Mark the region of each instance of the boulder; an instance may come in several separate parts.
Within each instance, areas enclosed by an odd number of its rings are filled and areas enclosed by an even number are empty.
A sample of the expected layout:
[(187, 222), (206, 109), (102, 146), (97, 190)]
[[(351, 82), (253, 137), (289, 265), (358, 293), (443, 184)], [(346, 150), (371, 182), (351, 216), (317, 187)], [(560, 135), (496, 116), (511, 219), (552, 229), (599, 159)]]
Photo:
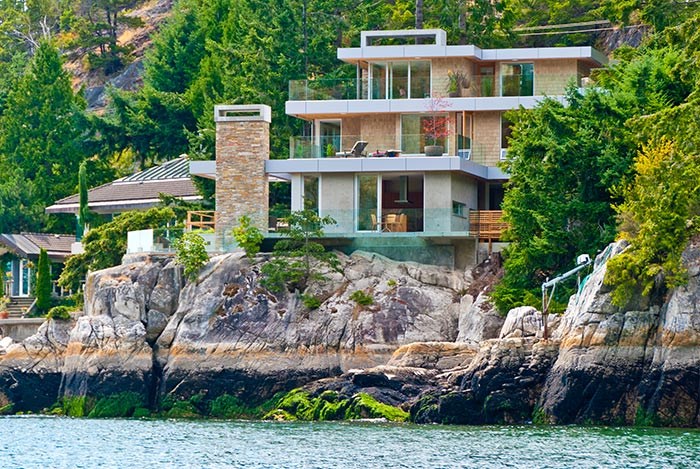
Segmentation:
[(494, 338), (498, 338), (504, 322), (505, 318), (501, 316), (486, 294), (481, 293), (477, 297), (475, 301), (471, 295), (465, 295), (460, 302), (460, 311), (457, 341), (478, 344), (483, 341)]
[(506, 338), (535, 337), (542, 329), (542, 314), (534, 308), (529, 306), (522, 306), (510, 310), (507, 315), (499, 335), (500, 338)]

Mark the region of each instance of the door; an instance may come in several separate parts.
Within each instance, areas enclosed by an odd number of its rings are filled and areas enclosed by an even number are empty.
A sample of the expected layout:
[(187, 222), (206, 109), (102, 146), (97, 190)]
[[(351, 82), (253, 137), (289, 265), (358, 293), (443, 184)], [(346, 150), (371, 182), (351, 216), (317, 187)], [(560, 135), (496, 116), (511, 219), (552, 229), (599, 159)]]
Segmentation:
[(357, 231), (379, 231), (381, 228), (381, 221), (379, 188), (381, 187), (380, 176), (374, 175), (357, 175), (357, 205), (358, 209), (357, 216)]

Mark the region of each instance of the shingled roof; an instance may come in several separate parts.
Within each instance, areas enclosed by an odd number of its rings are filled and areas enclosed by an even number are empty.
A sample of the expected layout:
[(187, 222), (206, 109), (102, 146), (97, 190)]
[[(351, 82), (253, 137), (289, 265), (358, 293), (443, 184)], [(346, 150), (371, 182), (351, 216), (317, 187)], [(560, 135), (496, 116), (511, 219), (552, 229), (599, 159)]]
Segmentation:
[[(191, 179), (189, 172), (189, 161), (183, 156), (132, 175), (92, 189), (88, 191), (88, 205), (91, 210), (98, 213), (120, 213), (128, 210), (149, 208), (158, 204), (160, 193), (191, 201), (202, 199)], [(46, 209), (46, 213), (77, 213), (79, 209), (79, 195), (75, 194), (58, 201)]]
[(76, 240), (75, 235), (36, 233), (22, 233), (20, 234), (0, 234), (0, 253), (3, 251), (10, 251), (21, 257), (32, 259), (38, 259), (40, 252), (42, 248), (46, 250), (51, 260), (63, 262), (67, 257), (71, 255), (71, 246)]

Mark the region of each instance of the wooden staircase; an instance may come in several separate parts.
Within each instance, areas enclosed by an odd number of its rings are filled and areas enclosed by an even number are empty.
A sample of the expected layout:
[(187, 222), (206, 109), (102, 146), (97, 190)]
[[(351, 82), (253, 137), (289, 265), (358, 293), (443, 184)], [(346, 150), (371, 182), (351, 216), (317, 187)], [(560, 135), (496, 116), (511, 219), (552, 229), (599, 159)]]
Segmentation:
[(10, 303), (7, 308), (10, 318), (20, 318), (23, 314), (26, 315), (29, 313), (30, 308), (35, 301), (35, 297), (10, 297)]

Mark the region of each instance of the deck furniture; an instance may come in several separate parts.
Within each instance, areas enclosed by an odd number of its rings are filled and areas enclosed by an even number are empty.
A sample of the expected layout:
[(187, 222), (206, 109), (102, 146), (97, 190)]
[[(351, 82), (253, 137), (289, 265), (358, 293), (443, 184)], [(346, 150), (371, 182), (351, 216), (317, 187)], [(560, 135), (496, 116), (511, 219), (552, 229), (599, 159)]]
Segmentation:
[(360, 140), (355, 142), (355, 143), (350, 151), (336, 152), (335, 157), (361, 157), (363, 152), (368, 144), (368, 142)]

